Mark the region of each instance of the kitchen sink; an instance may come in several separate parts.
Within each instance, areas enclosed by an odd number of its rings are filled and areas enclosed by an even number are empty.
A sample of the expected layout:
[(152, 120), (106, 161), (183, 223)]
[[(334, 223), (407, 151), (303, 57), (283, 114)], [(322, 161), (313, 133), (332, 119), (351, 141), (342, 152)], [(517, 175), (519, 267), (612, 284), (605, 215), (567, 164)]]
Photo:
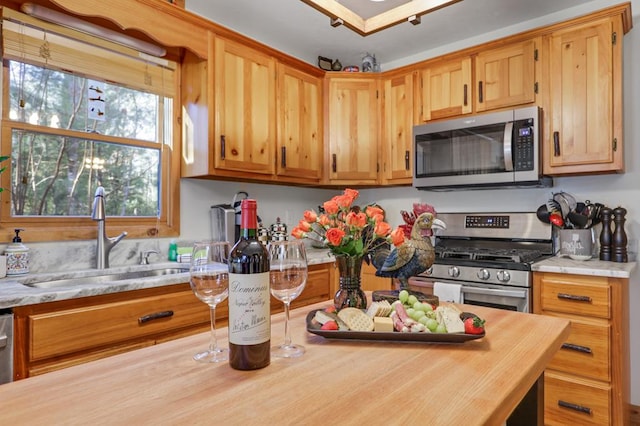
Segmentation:
[(163, 267), (165, 268), (120, 272), (110, 272), (107, 270), (104, 274), (89, 276), (59, 279), (35, 280), (25, 280), (22, 284), (29, 287), (42, 289), (62, 287), (71, 287), (81, 285), (101, 284), (102, 283), (141, 278), (155, 277), (185, 273), (189, 273), (189, 268), (183, 267)]

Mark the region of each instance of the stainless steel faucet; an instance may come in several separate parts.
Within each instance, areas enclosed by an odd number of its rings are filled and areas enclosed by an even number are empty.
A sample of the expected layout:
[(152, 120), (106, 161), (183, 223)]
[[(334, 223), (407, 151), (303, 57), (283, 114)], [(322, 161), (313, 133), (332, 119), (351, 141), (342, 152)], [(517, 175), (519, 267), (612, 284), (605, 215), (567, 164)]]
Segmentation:
[(106, 218), (104, 200), (104, 188), (100, 186), (96, 189), (92, 212), (92, 219), (98, 222), (97, 244), (96, 255), (96, 269), (104, 269), (109, 268), (109, 254), (112, 248), (127, 235), (126, 231), (121, 233), (119, 236), (110, 238), (106, 236), (105, 221)]

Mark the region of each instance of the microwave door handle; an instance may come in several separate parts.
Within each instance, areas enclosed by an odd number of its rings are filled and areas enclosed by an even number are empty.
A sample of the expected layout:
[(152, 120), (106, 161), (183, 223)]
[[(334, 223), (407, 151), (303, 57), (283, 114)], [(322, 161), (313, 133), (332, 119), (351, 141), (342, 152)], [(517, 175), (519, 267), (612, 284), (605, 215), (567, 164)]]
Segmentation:
[(526, 297), (526, 291), (508, 290), (494, 289), (490, 289), (475, 287), (462, 286), (461, 290), (464, 293), (484, 295), (493, 296), (499, 296), (524, 299)]
[(503, 148), (505, 171), (513, 171), (513, 159), (512, 155), (513, 137), (513, 122), (508, 122), (505, 124)]

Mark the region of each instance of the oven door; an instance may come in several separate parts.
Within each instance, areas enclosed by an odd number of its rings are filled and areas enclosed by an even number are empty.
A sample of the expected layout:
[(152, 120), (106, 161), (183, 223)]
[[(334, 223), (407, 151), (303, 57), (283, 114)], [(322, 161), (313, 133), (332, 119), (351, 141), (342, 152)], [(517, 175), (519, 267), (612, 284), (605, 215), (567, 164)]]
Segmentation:
[(435, 279), (432, 277), (416, 276), (409, 279), (410, 288), (428, 294), (433, 294), (433, 284), (435, 281), (446, 283), (461, 285), (461, 290), (463, 303), (470, 305), (482, 306), (527, 313), (531, 312), (530, 301), (530, 288), (522, 287), (515, 287), (462, 281)]

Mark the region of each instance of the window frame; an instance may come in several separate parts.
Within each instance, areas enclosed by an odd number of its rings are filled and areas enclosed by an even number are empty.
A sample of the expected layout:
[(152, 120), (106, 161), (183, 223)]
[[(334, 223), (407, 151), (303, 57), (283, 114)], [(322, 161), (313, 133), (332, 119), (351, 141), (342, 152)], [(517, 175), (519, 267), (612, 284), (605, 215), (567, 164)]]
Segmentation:
[[(117, 235), (125, 230), (130, 238), (146, 238), (178, 236), (180, 232), (180, 164), (181, 158), (180, 139), (181, 129), (179, 113), (180, 89), (180, 69), (177, 65), (171, 78), (172, 108), (168, 116), (162, 111), (166, 120), (170, 118), (172, 125), (172, 132), (169, 139), (164, 136), (165, 123), (158, 123), (160, 127), (160, 142), (136, 142), (135, 146), (159, 148), (161, 161), (160, 170), (161, 175), (159, 199), (160, 213), (159, 217), (124, 217), (110, 216), (106, 219), (108, 235)], [(11, 217), (11, 159), (2, 164), (7, 169), (0, 175), (0, 186), (5, 189), (0, 195), (0, 238), (4, 241), (11, 241), (14, 229), (23, 228), (26, 241), (38, 242), (55, 241), (68, 241), (92, 239), (97, 236), (97, 224), (88, 216), (75, 216), (65, 217), (41, 216)], [(12, 130), (23, 130), (77, 137), (79, 132), (32, 125), (28, 123), (9, 120), (9, 96), (2, 95), (2, 117), (0, 123), (0, 153), (11, 153), (12, 138)], [(73, 30), (38, 21), (38, 27), (65, 35), (75, 37), (82, 40), (95, 39), (84, 34), (80, 35)], [(9, 69), (8, 60), (2, 57), (2, 83), (0, 87), (0, 94), (9, 93)], [(96, 38), (95, 45), (110, 48), (120, 53), (125, 52), (133, 56), (137, 52)], [(91, 133), (90, 138), (99, 141), (120, 143), (121, 138)], [(3, 10), (23, 17), (18, 12)], [(24, 16), (29, 20), (33, 26), (33, 18)], [(8, 58), (13, 60), (21, 61), (17, 58)]]

